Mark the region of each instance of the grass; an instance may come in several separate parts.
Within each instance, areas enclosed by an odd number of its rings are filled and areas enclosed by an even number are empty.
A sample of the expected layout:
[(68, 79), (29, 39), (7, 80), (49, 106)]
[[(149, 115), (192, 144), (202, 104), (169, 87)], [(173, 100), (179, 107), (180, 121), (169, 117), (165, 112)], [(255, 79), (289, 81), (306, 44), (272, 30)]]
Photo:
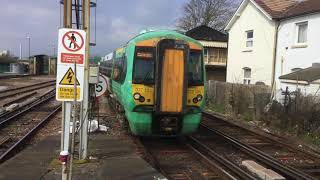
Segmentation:
[(243, 119), (247, 122), (249, 122), (253, 120), (253, 116), (252, 113), (248, 112), (245, 112), (243, 115)]
[(208, 110), (210, 110), (218, 113), (225, 114), (225, 108), (223, 104), (215, 104), (211, 103), (205, 108)]

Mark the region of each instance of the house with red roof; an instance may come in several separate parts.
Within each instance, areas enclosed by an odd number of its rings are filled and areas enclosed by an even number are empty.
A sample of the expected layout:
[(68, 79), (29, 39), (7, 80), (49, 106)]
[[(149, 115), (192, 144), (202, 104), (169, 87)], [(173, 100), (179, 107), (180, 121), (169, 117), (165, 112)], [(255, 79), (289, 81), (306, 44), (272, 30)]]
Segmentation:
[(273, 89), (294, 91), (298, 89), (303, 92), (308, 93), (318, 92), (319, 83), (320, 77), (315, 69), (319, 69), (320, 57), (320, 0), (243, 0), (243, 1), (225, 28), (229, 36), (228, 47), (227, 82), (249, 84), (265, 84), (273, 87)]

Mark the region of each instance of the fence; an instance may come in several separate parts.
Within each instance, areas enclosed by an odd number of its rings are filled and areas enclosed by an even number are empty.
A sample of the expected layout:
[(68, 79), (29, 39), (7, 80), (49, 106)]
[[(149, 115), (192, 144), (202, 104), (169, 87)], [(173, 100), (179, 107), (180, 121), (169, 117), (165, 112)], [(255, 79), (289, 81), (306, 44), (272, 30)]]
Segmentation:
[(270, 102), (271, 88), (267, 86), (234, 84), (214, 81), (209, 81), (207, 85), (207, 107), (217, 112), (225, 114), (233, 118), (239, 118), (248, 121), (260, 121), (269, 126), (274, 127), (292, 132), (295, 134), (307, 134), (318, 138), (320, 134), (320, 100), (312, 96), (303, 96), (300, 92), (283, 93), (283, 99), (287, 99), (283, 104), (276, 101)]

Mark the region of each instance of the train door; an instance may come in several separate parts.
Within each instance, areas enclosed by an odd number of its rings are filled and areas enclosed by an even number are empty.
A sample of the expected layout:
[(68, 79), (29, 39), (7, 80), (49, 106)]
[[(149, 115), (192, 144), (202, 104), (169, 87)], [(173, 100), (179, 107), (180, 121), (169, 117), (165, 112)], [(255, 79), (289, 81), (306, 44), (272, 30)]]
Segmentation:
[(158, 90), (160, 90), (159, 94), (158, 103), (158, 110), (163, 113), (182, 113), (185, 102), (184, 99), (186, 87), (185, 75), (186, 71), (186, 46), (182, 42), (178, 43), (174, 40), (164, 40), (160, 42), (159, 60), (160, 64), (158, 71), (161, 74), (159, 78), (160, 82), (158, 82)]

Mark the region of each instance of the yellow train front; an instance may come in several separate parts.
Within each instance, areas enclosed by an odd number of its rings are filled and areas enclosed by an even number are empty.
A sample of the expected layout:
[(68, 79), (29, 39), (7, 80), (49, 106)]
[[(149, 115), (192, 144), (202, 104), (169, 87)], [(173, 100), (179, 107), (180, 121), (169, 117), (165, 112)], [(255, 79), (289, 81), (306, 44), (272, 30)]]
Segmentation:
[[(128, 122), (131, 132), (136, 135), (143, 136), (173, 136), (190, 134), (197, 131), (200, 122), (202, 109), (205, 104), (205, 89), (204, 85), (205, 79), (205, 70), (203, 60), (203, 50), (201, 44), (197, 41), (174, 31), (168, 31), (162, 30), (148, 32), (141, 34), (129, 41), (127, 45), (114, 51), (112, 61), (112, 73), (109, 73), (111, 87), (110, 91), (119, 113), (123, 113), (124, 117)], [(102, 63), (102, 72), (104, 69), (103, 64), (111, 64), (109, 63)]]

